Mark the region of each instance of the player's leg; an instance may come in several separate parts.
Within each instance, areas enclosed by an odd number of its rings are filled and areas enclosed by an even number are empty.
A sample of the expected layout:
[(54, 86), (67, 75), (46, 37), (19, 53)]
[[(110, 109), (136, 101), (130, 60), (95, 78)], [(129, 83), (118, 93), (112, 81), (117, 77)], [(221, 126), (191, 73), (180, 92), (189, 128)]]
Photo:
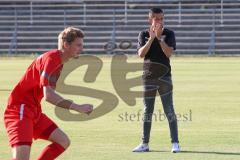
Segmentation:
[[(155, 99), (156, 94), (156, 90), (151, 91), (154, 92), (155, 92), (153, 96), (149, 97), (144, 97), (143, 100), (144, 106), (143, 123), (143, 135), (142, 139), (143, 143), (148, 143), (150, 138), (150, 133), (152, 122), (152, 117), (154, 109)], [(147, 89), (151, 89), (152, 88), (146, 87)]]
[(161, 98), (163, 106), (164, 112), (167, 118), (169, 125), (171, 137), (171, 142), (174, 143), (174, 142), (178, 143), (178, 131), (177, 120), (173, 106), (172, 101), (172, 92), (165, 95), (162, 95)]
[[(21, 109), (25, 112), (21, 112), (21, 115), (20, 112), (20, 107), (19, 106), (8, 106), (4, 114), (4, 121), (8, 136), (10, 145), (11, 145), (12, 149), (12, 157), (13, 159), (22, 160), (29, 160), (32, 141), (33, 135), (33, 125), (30, 112), (26, 109)], [(23, 106), (22, 108), (24, 108), (24, 104), (20, 106)]]
[(40, 160), (53, 160), (63, 153), (69, 146), (70, 145), (70, 141), (66, 134), (61, 130), (58, 128), (54, 130), (49, 137), (49, 139), (48, 140), (52, 142), (52, 143), (44, 148), (40, 155), (37, 159)]
[[(178, 136), (178, 128), (176, 115), (174, 110), (173, 101), (173, 94), (172, 89), (168, 92), (162, 95), (160, 93), (162, 91), (159, 91), (159, 94), (161, 95), (161, 99), (165, 115), (166, 115), (169, 124), (171, 139), (171, 141), (173, 145), (173, 148), (172, 152), (179, 152), (180, 150), (178, 143), (179, 143)], [(164, 83), (161, 85), (172, 85), (172, 82), (171, 77), (163, 77), (163, 81), (164, 80), (169, 83)]]
[(60, 155), (69, 147), (70, 143), (70, 141), (68, 137), (62, 130), (58, 128), (56, 124), (52, 121), (46, 115), (42, 114), (40, 119), (36, 126), (35, 127), (34, 134), (34, 138), (37, 139), (42, 139), (51, 141), (52, 143), (44, 148), (41, 153), (39, 157), (36, 159), (41, 160), (52, 160), (56, 158)]
[(15, 159), (18, 160), (29, 160), (30, 156), (30, 154), (31, 146), (29, 145), (15, 145), (17, 146), (13, 146), (12, 149), (12, 153), (13, 157), (12, 155), (13, 160)]
[(143, 123), (143, 128), (142, 143), (133, 149), (133, 152), (144, 152), (149, 151), (149, 147), (148, 145), (150, 137), (151, 126), (152, 122), (152, 116), (154, 109), (155, 98), (157, 89), (156, 86), (144, 85), (144, 95), (143, 100), (144, 106)]
[(56, 128), (51, 134), (48, 140), (54, 143), (58, 143), (59, 144), (65, 149), (67, 149), (70, 145), (70, 140), (66, 134), (59, 128)]

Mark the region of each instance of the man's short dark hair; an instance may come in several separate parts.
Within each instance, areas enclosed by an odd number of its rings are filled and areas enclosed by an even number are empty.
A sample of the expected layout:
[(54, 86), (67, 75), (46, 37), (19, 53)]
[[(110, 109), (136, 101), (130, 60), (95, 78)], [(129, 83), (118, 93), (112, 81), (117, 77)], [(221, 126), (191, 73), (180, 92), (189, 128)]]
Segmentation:
[(153, 7), (155, 8), (151, 8), (149, 12), (149, 14), (156, 14), (163, 13), (163, 10), (161, 8)]

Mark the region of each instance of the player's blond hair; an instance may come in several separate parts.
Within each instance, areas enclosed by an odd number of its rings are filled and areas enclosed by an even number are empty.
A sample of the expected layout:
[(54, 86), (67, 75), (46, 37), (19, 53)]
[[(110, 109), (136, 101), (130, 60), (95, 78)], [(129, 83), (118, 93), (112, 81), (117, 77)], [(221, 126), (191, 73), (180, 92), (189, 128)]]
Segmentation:
[(68, 27), (64, 29), (58, 36), (58, 49), (60, 50), (64, 49), (64, 42), (66, 42), (70, 44), (77, 38), (84, 38), (84, 34), (82, 30), (74, 27)]

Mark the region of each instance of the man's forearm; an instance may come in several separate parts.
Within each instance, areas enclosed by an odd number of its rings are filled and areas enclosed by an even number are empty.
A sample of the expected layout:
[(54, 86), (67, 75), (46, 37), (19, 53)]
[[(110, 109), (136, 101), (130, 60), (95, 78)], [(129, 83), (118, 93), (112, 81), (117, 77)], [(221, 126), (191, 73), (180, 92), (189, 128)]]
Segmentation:
[(144, 58), (147, 53), (149, 50), (154, 39), (155, 38), (149, 38), (149, 39), (145, 45), (138, 50), (138, 55), (142, 58)]
[(70, 109), (73, 102), (69, 100), (65, 99), (56, 93), (52, 88), (48, 87), (44, 87), (44, 96), (46, 101), (52, 104), (62, 108), (69, 109)]
[(168, 58), (172, 56), (171, 55), (173, 54), (173, 48), (168, 46), (163, 40), (162, 42), (161, 40), (160, 45), (164, 53)]
[(70, 100), (65, 99), (55, 92), (56, 91), (49, 86), (45, 86), (43, 87), (44, 93), (44, 97), (46, 101), (52, 104), (62, 108), (74, 110), (78, 112), (89, 114), (92, 112), (93, 108), (94, 107), (90, 104), (85, 104), (79, 105)]

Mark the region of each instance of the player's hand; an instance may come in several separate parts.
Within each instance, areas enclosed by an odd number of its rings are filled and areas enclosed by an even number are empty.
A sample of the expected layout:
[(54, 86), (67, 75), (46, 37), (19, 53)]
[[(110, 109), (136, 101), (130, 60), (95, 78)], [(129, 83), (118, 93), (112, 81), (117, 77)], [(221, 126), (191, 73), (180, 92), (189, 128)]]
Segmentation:
[(83, 111), (81, 112), (85, 113), (89, 115), (93, 110), (93, 105), (89, 104), (81, 104), (83, 105), (79, 105), (80, 111)]
[(160, 23), (156, 24), (155, 29), (155, 34), (158, 39), (160, 39), (164, 29), (162, 24), (158, 24)]
[(149, 31), (149, 35), (150, 37), (148, 38), (153, 39), (157, 36), (156, 35), (154, 31), (154, 27), (155, 28), (152, 24), (152, 27), (151, 25)]
[(161, 39), (161, 37), (163, 30), (164, 29), (162, 24), (158, 23), (155, 23), (154, 30), (155, 36), (159, 39)]
[(80, 105), (76, 104), (72, 104), (71, 106), (71, 110), (72, 109), (79, 112), (88, 114), (89, 115), (93, 110), (93, 105), (89, 104), (84, 104)]

